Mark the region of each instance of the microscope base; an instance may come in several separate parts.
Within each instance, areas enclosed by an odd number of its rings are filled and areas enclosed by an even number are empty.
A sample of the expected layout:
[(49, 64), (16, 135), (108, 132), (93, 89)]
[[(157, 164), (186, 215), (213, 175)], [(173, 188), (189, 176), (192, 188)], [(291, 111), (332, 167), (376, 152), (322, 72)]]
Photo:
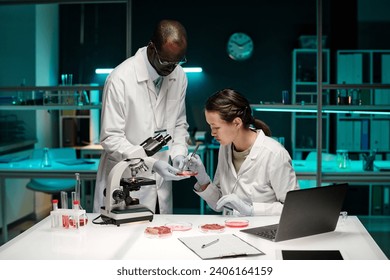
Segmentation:
[(114, 209), (107, 215), (103, 214), (101, 215), (101, 219), (107, 224), (113, 224), (119, 226), (124, 223), (127, 223), (143, 221), (152, 221), (153, 219), (153, 213), (151, 210), (144, 206), (140, 205), (136, 205), (123, 209)]

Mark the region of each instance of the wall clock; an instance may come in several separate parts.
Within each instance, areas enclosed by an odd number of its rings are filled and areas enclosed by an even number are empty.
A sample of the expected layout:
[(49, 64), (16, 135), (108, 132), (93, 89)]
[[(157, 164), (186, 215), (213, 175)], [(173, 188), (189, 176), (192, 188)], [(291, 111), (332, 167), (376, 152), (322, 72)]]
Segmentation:
[(254, 46), (253, 42), (251, 38), (248, 34), (240, 32), (236, 32), (231, 35), (228, 40), (227, 45), (227, 51), (230, 58), (234, 60), (241, 61), (246, 60), (252, 56), (254, 48)]

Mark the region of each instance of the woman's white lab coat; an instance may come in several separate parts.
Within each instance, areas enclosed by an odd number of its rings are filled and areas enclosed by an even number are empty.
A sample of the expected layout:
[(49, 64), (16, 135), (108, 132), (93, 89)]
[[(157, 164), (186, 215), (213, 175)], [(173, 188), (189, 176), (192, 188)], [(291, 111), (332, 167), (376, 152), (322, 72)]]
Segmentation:
[[(102, 103), (100, 140), (104, 150), (101, 158), (97, 176), (94, 201), (94, 212), (100, 212), (100, 208), (103, 204), (103, 192), (107, 185), (108, 174), (115, 164), (124, 159), (131, 157), (129, 150), (134, 145), (138, 145), (148, 138), (154, 136), (155, 131), (164, 130), (173, 137), (169, 144), (169, 149), (165, 151), (156, 153), (153, 157), (152, 163), (159, 159), (166, 161), (178, 155), (187, 155), (188, 124), (186, 120), (185, 97), (187, 85), (187, 78), (181, 67), (177, 66), (173, 72), (164, 78), (159, 95), (155, 94), (155, 87), (148, 73), (145, 56), (142, 52), (146, 52), (146, 47), (138, 50), (134, 56), (126, 60), (114, 69), (107, 79), (105, 84)], [(145, 205), (154, 212), (158, 195), (159, 201), (160, 213), (172, 213), (172, 187), (171, 182), (166, 182), (157, 174), (139, 174), (139, 176), (156, 179), (156, 185), (144, 186), (138, 191), (131, 192), (131, 196), (139, 199), (141, 204)], [(127, 170), (122, 177), (131, 177), (129, 171), (126, 175)]]
[[(244, 161), (237, 175), (232, 160), (232, 145), (221, 146), (219, 151), (218, 164), (214, 180), (203, 192), (197, 192), (208, 204), (214, 211), (221, 211), (221, 209), (216, 209), (216, 203), (222, 196), (235, 193), (244, 201), (248, 204), (253, 205), (253, 215), (277, 215), (281, 213), (286, 194), (288, 191), (299, 188), (295, 173), (290, 156), (283, 146), (275, 140), (270, 137), (265, 136), (262, 130), (258, 130), (257, 138), (249, 154)], [(197, 185), (194, 189), (198, 189)]]

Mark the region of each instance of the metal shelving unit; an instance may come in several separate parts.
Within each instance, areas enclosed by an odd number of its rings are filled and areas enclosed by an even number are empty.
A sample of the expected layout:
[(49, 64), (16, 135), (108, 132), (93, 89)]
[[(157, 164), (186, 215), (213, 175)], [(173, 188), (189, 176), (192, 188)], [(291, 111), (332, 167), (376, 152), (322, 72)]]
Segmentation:
[[(359, 104), (370, 107), (380, 107), (384, 111), (390, 112), (390, 90), (385, 88), (378, 88), (382, 84), (390, 82), (390, 76), (388, 73), (390, 69), (390, 50), (339, 50), (337, 53), (337, 80), (338, 84), (342, 84), (346, 87), (342, 89), (337, 89), (342, 102), (349, 102), (353, 105)], [(356, 114), (337, 114), (337, 149), (346, 149), (356, 157), (363, 153), (368, 153), (373, 150), (380, 154), (382, 159), (387, 159), (388, 154), (390, 154), (390, 114), (377, 114), (374, 108), (371, 114), (362, 115), (358, 113)], [(350, 84), (358, 84), (370, 86), (376, 84), (375, 88), (355, 88)], [(350, 140), (350, 135), (353, 135), (353, 141)]]
[[(5, 87), (0, 87), (0, 96), (7, 96), (8, 101), (15, 100), (11, 103), (0, 105), (0, 110), (9, 112), (14, 111), (25, 111), (29, 110), (34, 111), (42, 110), (53, 111), (58, 111), (59, 119), (59, 142), (60, 147), (65, 146), (64, 139), (63, 141), (65, 123), (76, 122), (73, 126), (77, 126), (78, 122), (84, 122), (88, 121), (91, 128), (92, 123), (99, 119), (93, 111), (97, 111), (100, 115), (101, 104), (100, 97), (103, 90), (103, 86), (82, 85), (73, 85), (71, 86), (27, 86)], [(77, 104), (76, 99), (73, 99), (74, 94), (80, 94), (86, 92), (91, 102), (85, 105)], [(63, 104), (61, 103), (65, 96), (70, 97), (71, 103)], [(17, 95), (34, 97), (36, 99), (23, 99), (21, 102)], [(92, 113), (84, 114), (78, 114), (75, 112), (82, 112), (85, 111), (89, 111)]]
[[(317, 49), (305, 49), (294, 49), (292, 55), (292, 104), (308, 104), (316, 107), (318, 97), (317, 90)], [(291, 124), (292, 154), (293, 159), (303, 159), (311, 152), (316, 151), (316, 136), (315, 132), (317, 116), (316, 117), (317, 110), (300, 110), (292, 112)], [(323, 123), (322, 139), (323, 145), (322, 152), (329, 152), (329, 134), (330, 124), (329, 115), (324, 112), (322, 117)], [(324, 83), (329, 83), (330, 71), (330, 51), (324, 48), (322, 58), (324, 62), (322, 70), (324, 74)], [(329, 91), (324, 91), (322, 97), (322, 102), (328, 105), (330, 102)]]

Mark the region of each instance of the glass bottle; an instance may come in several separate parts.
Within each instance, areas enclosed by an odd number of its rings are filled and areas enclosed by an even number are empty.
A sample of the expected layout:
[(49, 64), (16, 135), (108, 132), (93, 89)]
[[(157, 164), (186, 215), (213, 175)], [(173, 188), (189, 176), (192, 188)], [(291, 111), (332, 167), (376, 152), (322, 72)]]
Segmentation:
[(341, 94), (340, 89), (337, 89), (337, 105), (341, 105)]
[(42, 167), (51, 167), (51, 162), (49, 152), (49, 148), (45, 147), (43, 150), (42, 164), (41, 162)]

